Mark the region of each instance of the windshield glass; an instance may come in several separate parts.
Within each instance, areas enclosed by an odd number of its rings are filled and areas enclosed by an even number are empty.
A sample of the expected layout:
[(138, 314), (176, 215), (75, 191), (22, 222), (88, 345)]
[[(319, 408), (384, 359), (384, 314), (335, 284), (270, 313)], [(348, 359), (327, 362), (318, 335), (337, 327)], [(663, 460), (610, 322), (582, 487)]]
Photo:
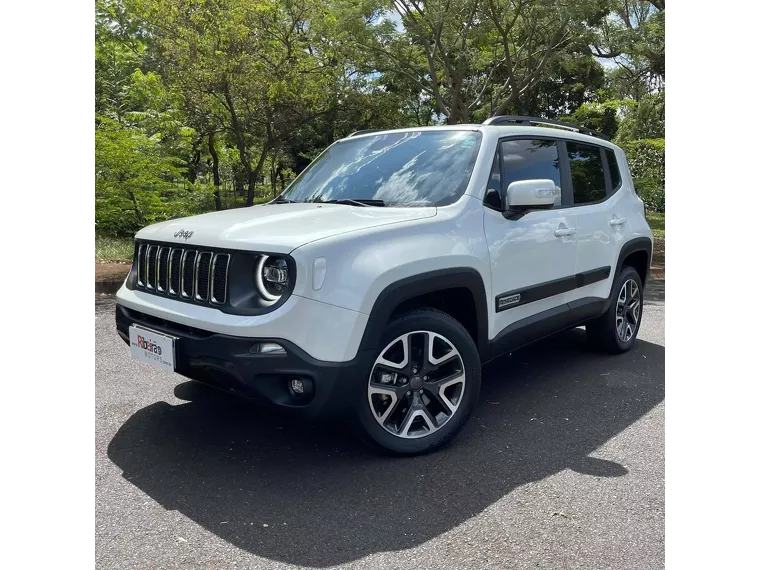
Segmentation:
[(481, 133), (469, 131), (443, 130), (389, 133), (344, 140), (332, 146), (309, 166), (282, 194), (282, 198), (298, 202), (325, 202), (331, 200), (381, 200), (386, 206), (441, 206), (453, 203), (463, 194), (469, 181), (481, 142)]

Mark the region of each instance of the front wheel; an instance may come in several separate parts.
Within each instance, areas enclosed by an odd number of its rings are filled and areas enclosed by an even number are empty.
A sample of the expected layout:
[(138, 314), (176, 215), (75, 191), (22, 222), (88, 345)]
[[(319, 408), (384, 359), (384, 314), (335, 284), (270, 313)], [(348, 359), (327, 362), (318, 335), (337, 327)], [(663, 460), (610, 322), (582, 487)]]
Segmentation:
[(386, 450), (397, 454), (410, 455), (425, 453), (445, 444), (463, 427), (477, 402), (480, 388), (481, 364), (476, 346), (466, 329), (449, 315), (435, 309), (423, 308), (406, 314), (388, 324), (383, 333), (379, 350), (367, 378), (358, 409), (359, 427), (366, 439)]
[(611, 304), (605, 314), (586, 325), (587, 336), (592, 344), (610, 353), (621, 353), (630, 350), (634, 343), (640, 327), (643, 305), (642, 284), (638, 272), (630, 266), (623, 266), (613, 285), (613, 295)]

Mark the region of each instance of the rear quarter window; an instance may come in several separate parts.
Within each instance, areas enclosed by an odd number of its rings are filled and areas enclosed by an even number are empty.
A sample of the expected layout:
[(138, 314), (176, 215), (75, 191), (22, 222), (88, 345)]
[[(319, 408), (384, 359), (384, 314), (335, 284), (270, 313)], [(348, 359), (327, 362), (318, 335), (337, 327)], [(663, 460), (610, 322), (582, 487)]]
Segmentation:
[(610, 173), (612, 188), (613, 191), (617, 189), (621, 184), (621, 176), (615, 152), (610, 149), (604, 149)]

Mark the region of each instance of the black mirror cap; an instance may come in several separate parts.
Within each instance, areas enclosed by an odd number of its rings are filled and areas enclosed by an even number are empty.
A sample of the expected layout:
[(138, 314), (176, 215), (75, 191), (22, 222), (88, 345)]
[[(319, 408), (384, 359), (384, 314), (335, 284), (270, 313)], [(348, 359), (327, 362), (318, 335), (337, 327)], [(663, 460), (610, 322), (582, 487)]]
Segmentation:
[(502, 211), (502, 203), (501, 198), (497, 190), (490, 188), (488, 188), (484, 200), (485, 205), (490, 208), (498, 211)]

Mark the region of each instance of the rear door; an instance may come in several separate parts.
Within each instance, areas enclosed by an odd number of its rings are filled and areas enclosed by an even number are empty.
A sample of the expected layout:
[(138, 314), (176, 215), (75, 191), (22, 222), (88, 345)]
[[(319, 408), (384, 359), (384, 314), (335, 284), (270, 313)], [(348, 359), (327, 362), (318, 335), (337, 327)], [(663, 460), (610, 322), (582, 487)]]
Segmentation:
[(614, 150), (600, 146), (568, 140), (566, 144), (569, 170), (572, 183), (573, 203), (572, 211), (576, 221), (578, 244), (575, 269), (579, 286), (569, 294), (569, 300), (581, 303), (608, 297), (611, 288), (620, 242), (626, 240), (627, 222), (623, 209), (624, 193), (618, 191), (621, 187), (621, 178)]

